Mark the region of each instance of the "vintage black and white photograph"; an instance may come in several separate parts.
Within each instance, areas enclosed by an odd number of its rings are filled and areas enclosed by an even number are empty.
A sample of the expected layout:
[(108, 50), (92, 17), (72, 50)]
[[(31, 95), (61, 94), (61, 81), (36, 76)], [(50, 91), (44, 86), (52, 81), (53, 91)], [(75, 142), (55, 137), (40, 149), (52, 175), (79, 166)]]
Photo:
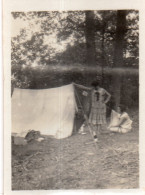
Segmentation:
[(133, 9), (99, 10), (80, 10), (50, 11), (47, 7), (45, 11), (15, 11), (11, 12), (11, 188), (13, 191), (28, 190), (45, 190), (112, 189), (139, 189), (139, 10)]

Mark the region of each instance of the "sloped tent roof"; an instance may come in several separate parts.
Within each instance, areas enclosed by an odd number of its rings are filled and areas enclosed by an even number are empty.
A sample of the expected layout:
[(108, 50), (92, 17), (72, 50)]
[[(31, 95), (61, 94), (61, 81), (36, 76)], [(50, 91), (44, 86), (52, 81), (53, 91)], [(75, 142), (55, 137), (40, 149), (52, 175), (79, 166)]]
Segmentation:
[(42, 134), (47, 135), (51, 135), (58, 139), (65, 138), (72, 135), (76, 106), (73, 83), (68, 85), (56, 88), (35, 90), (33, 89), (15, 89), (12, 98), (12, 133), (16, 133), (16, 134), (21, 136), (25, 136), (28, 130), (38, 130)]

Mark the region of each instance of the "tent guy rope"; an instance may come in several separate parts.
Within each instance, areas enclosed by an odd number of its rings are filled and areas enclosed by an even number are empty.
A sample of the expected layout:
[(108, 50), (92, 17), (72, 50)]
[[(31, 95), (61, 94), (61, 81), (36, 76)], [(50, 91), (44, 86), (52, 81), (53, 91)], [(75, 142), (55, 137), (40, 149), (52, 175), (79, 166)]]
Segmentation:
[(76, 90), (75, 89), (74, 87), (74, 91), (78, 100), (79, 103), (82, 109), (83, 114), (87, 125), (91, 136), (93, 140), (93, 142), (95, 146), (96, 150), (98, 150), (98, 146), (97, 145), (95, 141), (94, 143), (94, 137), (92, 131), (92, 130), (88, 121), (88, 119), (87, 115), (86, 115), (84, 110), (80, 99), (78, 95)]

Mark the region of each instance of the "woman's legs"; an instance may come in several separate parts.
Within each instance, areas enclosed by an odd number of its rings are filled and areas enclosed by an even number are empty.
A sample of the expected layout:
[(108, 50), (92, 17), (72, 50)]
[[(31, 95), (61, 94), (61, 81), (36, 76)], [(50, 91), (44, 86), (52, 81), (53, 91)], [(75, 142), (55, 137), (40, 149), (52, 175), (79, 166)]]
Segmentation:
[(119, 132), (119, 127), (110, 127), (110, 129), (109, 127), (110, 131), (115, 132)]
[(101, 124), (97, 124), (97, 133), (100, 134), (101, 132)]
[(126, 133), (130, 131), (129, 129), (125, 129), (118, 127), (112, 127), (111, 126), (110, 131), (115, 132), (122, 133)]
[(95, 143), (96, 141), (97, 143), (98, 139), (96, 131), (96, 125), (91, 125), (92, 127), (94, 139)]

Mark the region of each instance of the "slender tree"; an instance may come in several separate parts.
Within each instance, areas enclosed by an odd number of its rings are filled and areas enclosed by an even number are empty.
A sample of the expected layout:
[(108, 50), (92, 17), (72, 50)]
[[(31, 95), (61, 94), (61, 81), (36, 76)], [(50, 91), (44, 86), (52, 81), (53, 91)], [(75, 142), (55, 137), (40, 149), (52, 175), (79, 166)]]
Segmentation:
[(86, 18), (85, 23), (85, 33), (86, 43), (87, 53), (86, 60), (87, 64), (94, 65), (95, 63), (96, 48), (95, 45), (95, 27), (94, 12), (92, 11), (86, 11), (85, 14)]
[[(116, 34), (115, 42), (114, 57), (114, 67), (122, 67), (124, 66), (123, 57), (124, 42), (124, 38), (126, 30), (126, 11), (124, 10), (118, 10), (117, 13), (117, 17)], [(113, 75), (113, 87), (114, 93), (115, 109), (120, 103), (120, 99), (121, 93), (120, 95), (121, 87), (121, 75)]]
[(124, 10), (120, 10), (118, 11), (117, 12), (117, 19), (116, 34), (115, 44), (114, 57), (114, 66), (119, 67), (123, 67), (124, 63), (123, 60), (123, 56), (124, 42), (124, 38), (126, 31), (126, 11)]

